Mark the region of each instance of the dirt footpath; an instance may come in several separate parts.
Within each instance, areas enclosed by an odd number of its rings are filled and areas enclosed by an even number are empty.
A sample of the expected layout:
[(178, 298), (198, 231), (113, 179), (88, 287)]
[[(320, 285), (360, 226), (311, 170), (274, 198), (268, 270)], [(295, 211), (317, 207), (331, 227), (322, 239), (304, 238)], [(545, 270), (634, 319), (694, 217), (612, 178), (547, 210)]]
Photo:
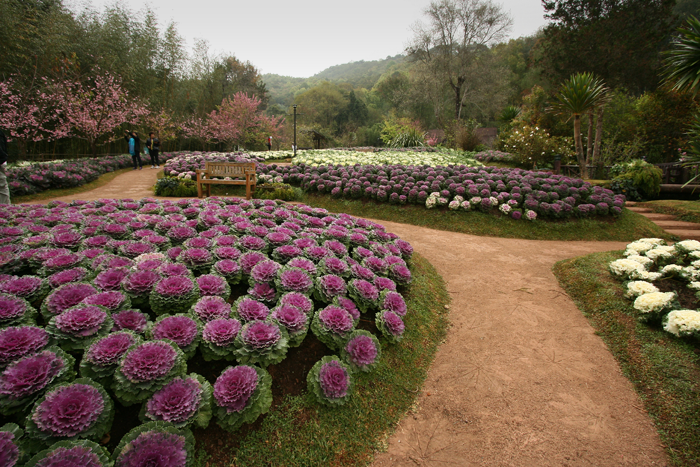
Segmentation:
[[(622, 249), (625, 244), (612, 242), (550, 242), (478, 237), (388, 222), (378, 221), (411, 243), (416, 251), (427, 258), (444, 278), (453, 301), (450, 312), (452, 327), (438, 352), (416, 406), (388, 440), (388, 451), (378, 454), (374, 467), (459, 465), (464, 466), (655, 466), (668, 464), (656, 432), (630, 382), (621, 373), (614, 358), (554, 278), (551, 269), (556, 261), (598, 251)], [(104, 187), (77, 196), (81, 199), (153, 197), (150, 187), (155, 183), (157, 170), (148, 168), (121, 175)], [(57, 198), (68, 202), (75, 197)]]
[(634, 466), (667, 465), (666, 456), (656, 432), (631, 384), (622, 374), (614, 358), (577, 308), (559, 286), (550, 269), (556, 261), (593, 252), (622, 249), (625, 244), (614, 242), (551, 242), (478, 237), (381, 221), (377, 221), (406, 240), (435, 266), (444, 279), (453, 300), (450, 311), (451, 330), (439, 349), (414, 412), (403, 420), (388, 441), (388, 451), (377, 455), (374, 467), (419, 465), (508, 466)]

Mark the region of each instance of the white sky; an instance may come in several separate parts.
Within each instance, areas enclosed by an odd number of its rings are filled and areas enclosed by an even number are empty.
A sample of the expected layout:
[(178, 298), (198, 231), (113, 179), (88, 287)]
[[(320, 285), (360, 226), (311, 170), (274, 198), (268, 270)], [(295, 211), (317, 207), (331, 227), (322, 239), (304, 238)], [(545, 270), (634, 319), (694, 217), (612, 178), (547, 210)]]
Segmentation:
[[(325, 0), (270, 0), (263, 2), (234, 0), (121, 0), (123, 4), (133, 11), (137, 11), (148, 5), (156, 14), (162, 31), (171, 20), (176, 23), (177, 29), (186, 41), (190, 51), (195, 39), (207, 39), (214, 54), (233, 54), (240, 60), (249, 61), (262, 72), (299, 77), (309, 77), (331, 66), (362, 60), (376, 60), (402, 53), (411, 35), (410, 25), (423, 18), (423, 12), (431, 0), (355, 0), (351, 3)], [(511, 12), (514, 22), (511, 37), (515, 38), (533, 33), (545, 23), (541, 0), (495, 0)], [(103, 11), (104, 6), (114, 4), (114, 0), (88, 0), (97, 11)], [(68, 0), (66, 4), (81, 5), (81, 0)]]

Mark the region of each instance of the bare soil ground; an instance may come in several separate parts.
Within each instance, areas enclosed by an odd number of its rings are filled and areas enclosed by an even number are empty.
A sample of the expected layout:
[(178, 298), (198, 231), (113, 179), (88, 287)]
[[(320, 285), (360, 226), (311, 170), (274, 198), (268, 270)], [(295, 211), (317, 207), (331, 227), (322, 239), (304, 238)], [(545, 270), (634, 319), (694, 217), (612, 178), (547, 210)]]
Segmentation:
[[(556, 261), (593, 252), (622, 249), (623, 242), (554, 242), (478, 237), (382, 221), (389, 231), (399, 234), (435, 266), (446, 282), (453, 301), (450, 307), (451, 328), (436, 357), (414, 408), (387, 439), (387, 450), (377, 455), (374, 467), (418, 465), (507, 466), (667, 466), (667, 458), (658, 436), (631, 383), (621, 373), (616, 361), (568, 296), (560, 288), (550, 269)], [(81, 199), (152, 197), (157, 170), (147, 168), (119, 176), (109, 185), (80, 195)]]

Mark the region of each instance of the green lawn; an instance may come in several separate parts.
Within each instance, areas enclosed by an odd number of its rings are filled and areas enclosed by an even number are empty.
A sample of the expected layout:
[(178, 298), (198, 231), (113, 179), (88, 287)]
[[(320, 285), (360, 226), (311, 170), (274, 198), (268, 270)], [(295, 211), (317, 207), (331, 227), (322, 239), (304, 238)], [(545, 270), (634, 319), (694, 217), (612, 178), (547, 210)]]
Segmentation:
[(622, 252), (603, 252), (563, 261), (556, 264), (552, 270), (562, 286), (583, 313), (617, 359), (624, 373), (633, 384), (655, 424), (664, 445), (674, 466), (700, 466), (700, 369), (700, 347), (697, 341), (679, 339), (658, 327), (637, 322), (630, 300), (624, 298), (622, 284), (611, 276), (606, 266), (609, 262), (621, 257)]

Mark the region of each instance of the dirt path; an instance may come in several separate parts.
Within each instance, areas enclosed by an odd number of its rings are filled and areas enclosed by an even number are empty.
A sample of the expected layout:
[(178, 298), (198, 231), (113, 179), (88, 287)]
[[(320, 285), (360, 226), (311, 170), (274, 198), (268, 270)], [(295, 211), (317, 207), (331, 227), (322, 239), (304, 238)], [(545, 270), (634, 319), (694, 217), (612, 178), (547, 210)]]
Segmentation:
[[(636, 466), (667, 465), (666, 457), (656, 432), (630, 382), (621, 373), (612, 355), (553, 277), (551, 269), (556, 261), (593, 252), (624, 248), (623, 242), (547, 242), (471, 236), (382, 221), (378, 221), (413, 245), (415, 250), (427, 258), (444, 278), (453, 300), (450, 313), (452, 326), (437, 355), (413, 413), (406, 417), (388, 440), (388, 452), (378, 454), (374, 467), (418, 465), (509, 466)], [(80, 199), (119, 198), (140, 198), (153, 195), (149, 188), (155, 183), (157, 171), (148, 168), (119, 176), (107, 186), (80, 195)]]

